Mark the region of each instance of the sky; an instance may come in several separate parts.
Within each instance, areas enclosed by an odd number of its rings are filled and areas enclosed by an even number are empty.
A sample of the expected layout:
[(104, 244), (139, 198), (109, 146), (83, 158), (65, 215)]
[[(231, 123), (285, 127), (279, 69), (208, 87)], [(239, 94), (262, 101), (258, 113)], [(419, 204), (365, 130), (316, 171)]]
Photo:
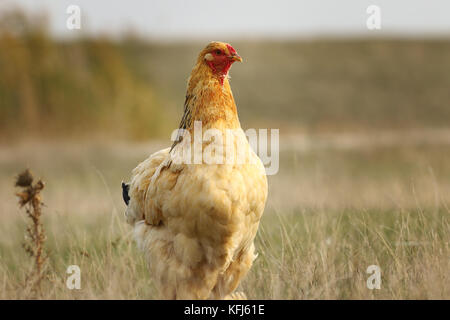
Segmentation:
[[(51, 20), (50, 29), (56, 36), (69, 37), (81, 32), (91, 34), (107, 33), (115, 36), (131, 29), (140, 35), (156, 39), (217, 38), (221, 37), (248, 38), (280, 38), (330, 36), (357, 36), (364, 35), (387, 36), (450, 36), (450, 0), (300, 0), (296, 1), (292, 0), (190, 0), (128, 0), (124, 1), (100, 0), (0, 0), (0, 11), (15, 6), (23, 7), (27, 12), (47, 12)], [(69, 16), (65, 11), (69, 5), (78, 5), (81, 10), (81, 30), (68, 30), (65, 22)], [(370, 5), (377, 5), (381, 11), (381, 29), (369, 31), (365, 23), (369, 16), (366, 10)]]

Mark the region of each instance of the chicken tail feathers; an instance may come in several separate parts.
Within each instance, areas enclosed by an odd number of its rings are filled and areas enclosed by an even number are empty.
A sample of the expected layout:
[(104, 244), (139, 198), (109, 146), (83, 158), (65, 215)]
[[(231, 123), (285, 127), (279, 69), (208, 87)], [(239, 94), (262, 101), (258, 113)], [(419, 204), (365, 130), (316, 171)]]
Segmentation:
[(123, 182), (121, 183), (122, 189), (122, 193), (123, 199), (126, 205), (128, 206), (130, 200), (129, 193), (129, 186), (130, 185)]

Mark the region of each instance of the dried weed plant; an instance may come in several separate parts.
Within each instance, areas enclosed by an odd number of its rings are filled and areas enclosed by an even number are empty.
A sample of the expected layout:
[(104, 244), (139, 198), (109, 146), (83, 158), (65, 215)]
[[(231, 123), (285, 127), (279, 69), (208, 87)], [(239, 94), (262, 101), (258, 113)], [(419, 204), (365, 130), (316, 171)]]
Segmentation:
[(44, 245), (46, 238), (45, 232), (42, 221), (42, 210), (43, 204), (41, 196), (41, 192), (44, 188), (44, 182), (40, 179), (33, 184), (34, 178), (29, 169), (27, 169), (19, 174), (14, 185), (22, 190), (16, 193), (19, 199), (19, 206), (25, 209), (29, 222), (26, 229), (25, 242), (23, 243), (23, 247), (30, 257), (34, 258), (34, 267), (26, 279), (26, 283), (30, 288), (32, 292), (39, 295), (41, 292), (41, 283), (45, 276), (46, 263), (48, 257), (45, 251)]

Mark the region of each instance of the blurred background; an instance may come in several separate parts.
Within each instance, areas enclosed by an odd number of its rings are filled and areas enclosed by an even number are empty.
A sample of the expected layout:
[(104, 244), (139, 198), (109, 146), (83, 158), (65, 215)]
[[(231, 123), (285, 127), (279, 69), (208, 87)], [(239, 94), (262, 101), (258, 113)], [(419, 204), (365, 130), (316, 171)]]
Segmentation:
[[(182, 1), (0, 0), (0, 258), (0, 278), (5, 280), (0, 298), (21, 296), (6, 279), (20, 278), (17, 268), (25, 257), (17, 253), (23, 234), (13, 187), (14, 175), (27, 166), (47, 182), (44, 197), (48, 227), (51, 235), (48, 245), (56, 252), (66, 252), (59, 267), (64, 275), (64, 265), (84, 259), (79, 250), (97, 250), (98, 266), (109, 265), (108, 274), (92, 273), (92, 277), (124, 278), (113, 258), (102, 255), (111, 239), (123, 239), (124, 225), (120, 181), (128, 179), (132, 169), (150, 154), (169, 145), (170, 132), (177, 128), (182, 114), (186, 83), (199, 51), (211, 40), (230, 42), (244, 59), (244, 63), (232, 65), (231, 84), (243, 128), (280, 128), (280, 171), (269, 179), (269, 196), (258, 244), (261, 249), (266, 238), (272, 243), (245, 285), (256, 290), (255, 298), (373, 298), (374, 293), (366, 291), (364, 278), (358, 291), (351, 282), (340, 280), (355, 272), (362, 272), (375, 261), (382, 265), (388, 288), (377, 297), (449, 298), (448, 260), (450, 184), (450, 1), (443, 0), (249, 1)], [(114, 282), (108, 291), (100, 289), (105, 279), (97, 279), (100, 287), (80, 293), (81, 297), (131, 298), (152, 296), (146, 285), (131, 287)], [(278, 224), (273, 219), (280, 215), (287, 217), (286, 229), (293, 242), (304, 245), (292, 254), (291, 265), (277, 256), (282, 250)], [(77, 5), (81, 10), (81, 28), (70, 30), (66, 25), (69, 5)], [(377, 5), (381, 11), (381, 29), (369, 30), (367, 7)], [(357, 224), (358, 220), (385, 238), (365, 238), (370, 232)], [(334, 248), (330, 256), (317, 249), (317, 243), (327, 243), (326, 248)], [(72, 297), (66, 290), (50, 297)], [(267, 267), (279, 273), (266, 277)], [(307, 270), (295, 278), (296, 270)], [(400, 258), (394, 262), (388, 252)], [(137, 278), (147, 277), (144, 270)], [(115, 258), (123, 259), (120, 251)]]
[[(166, 138), (178, 124), (184, 98), (186, 81), (198, 53), (211, 40), (230, 41), (246, 61), (232, 69), (232, 84), (243, 127), (282, 128), (281, 132), (332, 132), (391, 129), (444, 128), (448, 126), (450, 117), (449, 69), (450, 65), (450, 4), (445, 1), (377, 1), (381, 11), (381, 30), (369, 30), (365, 24), (370, 15), (365, 11), (372, 1), (349, 0), (339, 4), (332, 1), (249, 1), (244, 3), (232, 0), (225, 6), (219, 1), (130, 1), (112, 4), (105, 0), (90, 1), (2, 0), (0, 4), (0, 140), (7, 141), (23, 138), (84, 137), (103, 136), (128, 139)], [(78, 5), (81, 10), (81, 29), (67, 29), (66, 22), (70, 15), (66, 11), (70, 5)]]

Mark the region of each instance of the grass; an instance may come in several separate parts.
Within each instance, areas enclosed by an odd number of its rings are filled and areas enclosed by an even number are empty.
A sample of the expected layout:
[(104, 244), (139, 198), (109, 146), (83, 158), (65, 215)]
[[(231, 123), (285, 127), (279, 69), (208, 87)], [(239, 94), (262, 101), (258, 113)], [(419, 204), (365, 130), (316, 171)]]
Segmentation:
[[(269, 178), (269, 198), (256, 241), (259, 257), (241, 287), (249, 298), (275, 299), (379, 299), (450, 298), (449, 260), (450, 216), (450, 107), (449, 40), (382, 40), (236, 41), (221, 39), (232, 43), (246, 62), (231, 69), (232, 86), (242, 124), (247, 128), (280, 128), (281, 139), (280, 172)], [(22, 247), (26, 218), (17, 206), (14, 185), (15, 174), (29, 167), (47, 183), (43, 193), (43, 223), (48, 236), (45, 249), (49, 252), (48, 269), (50, 276), (42, 284), (41, 299), (146, 299), (154, 297), (152, 281), (123, 217), (124, 205), (121, 198), (120, 182), (127, 179), (135, 166), (153, 152), (169, 145), (155, 140), (145, 143), (135, 141), (167, 136), (177, 126), (182, 109), (187, 78), (203, 42), (152, 43), (131, 35), (112, 39), (107, 37), (58, 40), (49, 35), (46, 19), (17, 12), (3, 12), (0, 21), (0, 299), (33, 298), (25, 280), (34, 267)], [(81, 290), (68, 290), (65, 284), (67, 267), (75, 264), (81, 268)], [(382, 281), (381, 290), (368, 290), (366, 268), (374, 263), (381, 268)]]
[[(450, 221), (450, 169), (449, 165), (450, 149), (448, 145), (412, 144), (394, 147), (370, 145), (345, 150), (332, 141), (323, 148), (309, 148), (298, 150), (299, 143), (292, 144), (282, 141), (280, 173), (269, 177), (269, 198), (256, 241), (259, 256), (240, 288), (252, 299), (450, 299), (449, 257)], [(26, 221), (16, 204), (13, 185), (15, 173), (32, 162), (35, 176), (41, 176), (47, 183), (42, 195), (45, 213), (43, 222), (48, 236), (46, 248), (49, 252), (50, 280), (42, 283), (42, 299), (150, 299), (154, 297), (154, 289), (143, 258), (132, 239), (131, 229), (125, 222), (119, 182), (128, 177), (132, 168), (142, 159), (162, 146), (159, 142), (126, 144), (118, 142), (54, 143), (2, 145), (0, 156), (0, 299), (30, 298), (24, 282), (32, 265), (25, 251), (21, 248)], [(81, 290), (68, 290), (65, 285), (67, 267), (74, 264), (81, 267)], [(370, 290), (366, 288), (367, 267), (374, 264), (380, 266), (382, 279), (381, 290)]]
[[(300, 210), (289, 215), (265, 216), (258, 239), (259, 257), (252, 272), (243, 286), (247, 292), (254, 292), (253, 298), (268, 299), (448, 299), (450, 279), (446, 271), (449, 267), (448, 238), (449, 227), (448, 210), (434, 211), (404, 210), (364, 210), (349, 209), (336, 211), (308, 210)], [(380, 290), (369, 290), (366, 285), (366, 280), (370, 275), (365, 272), (370, 265), (378, 265), (381, 269), (382, 282)]]

